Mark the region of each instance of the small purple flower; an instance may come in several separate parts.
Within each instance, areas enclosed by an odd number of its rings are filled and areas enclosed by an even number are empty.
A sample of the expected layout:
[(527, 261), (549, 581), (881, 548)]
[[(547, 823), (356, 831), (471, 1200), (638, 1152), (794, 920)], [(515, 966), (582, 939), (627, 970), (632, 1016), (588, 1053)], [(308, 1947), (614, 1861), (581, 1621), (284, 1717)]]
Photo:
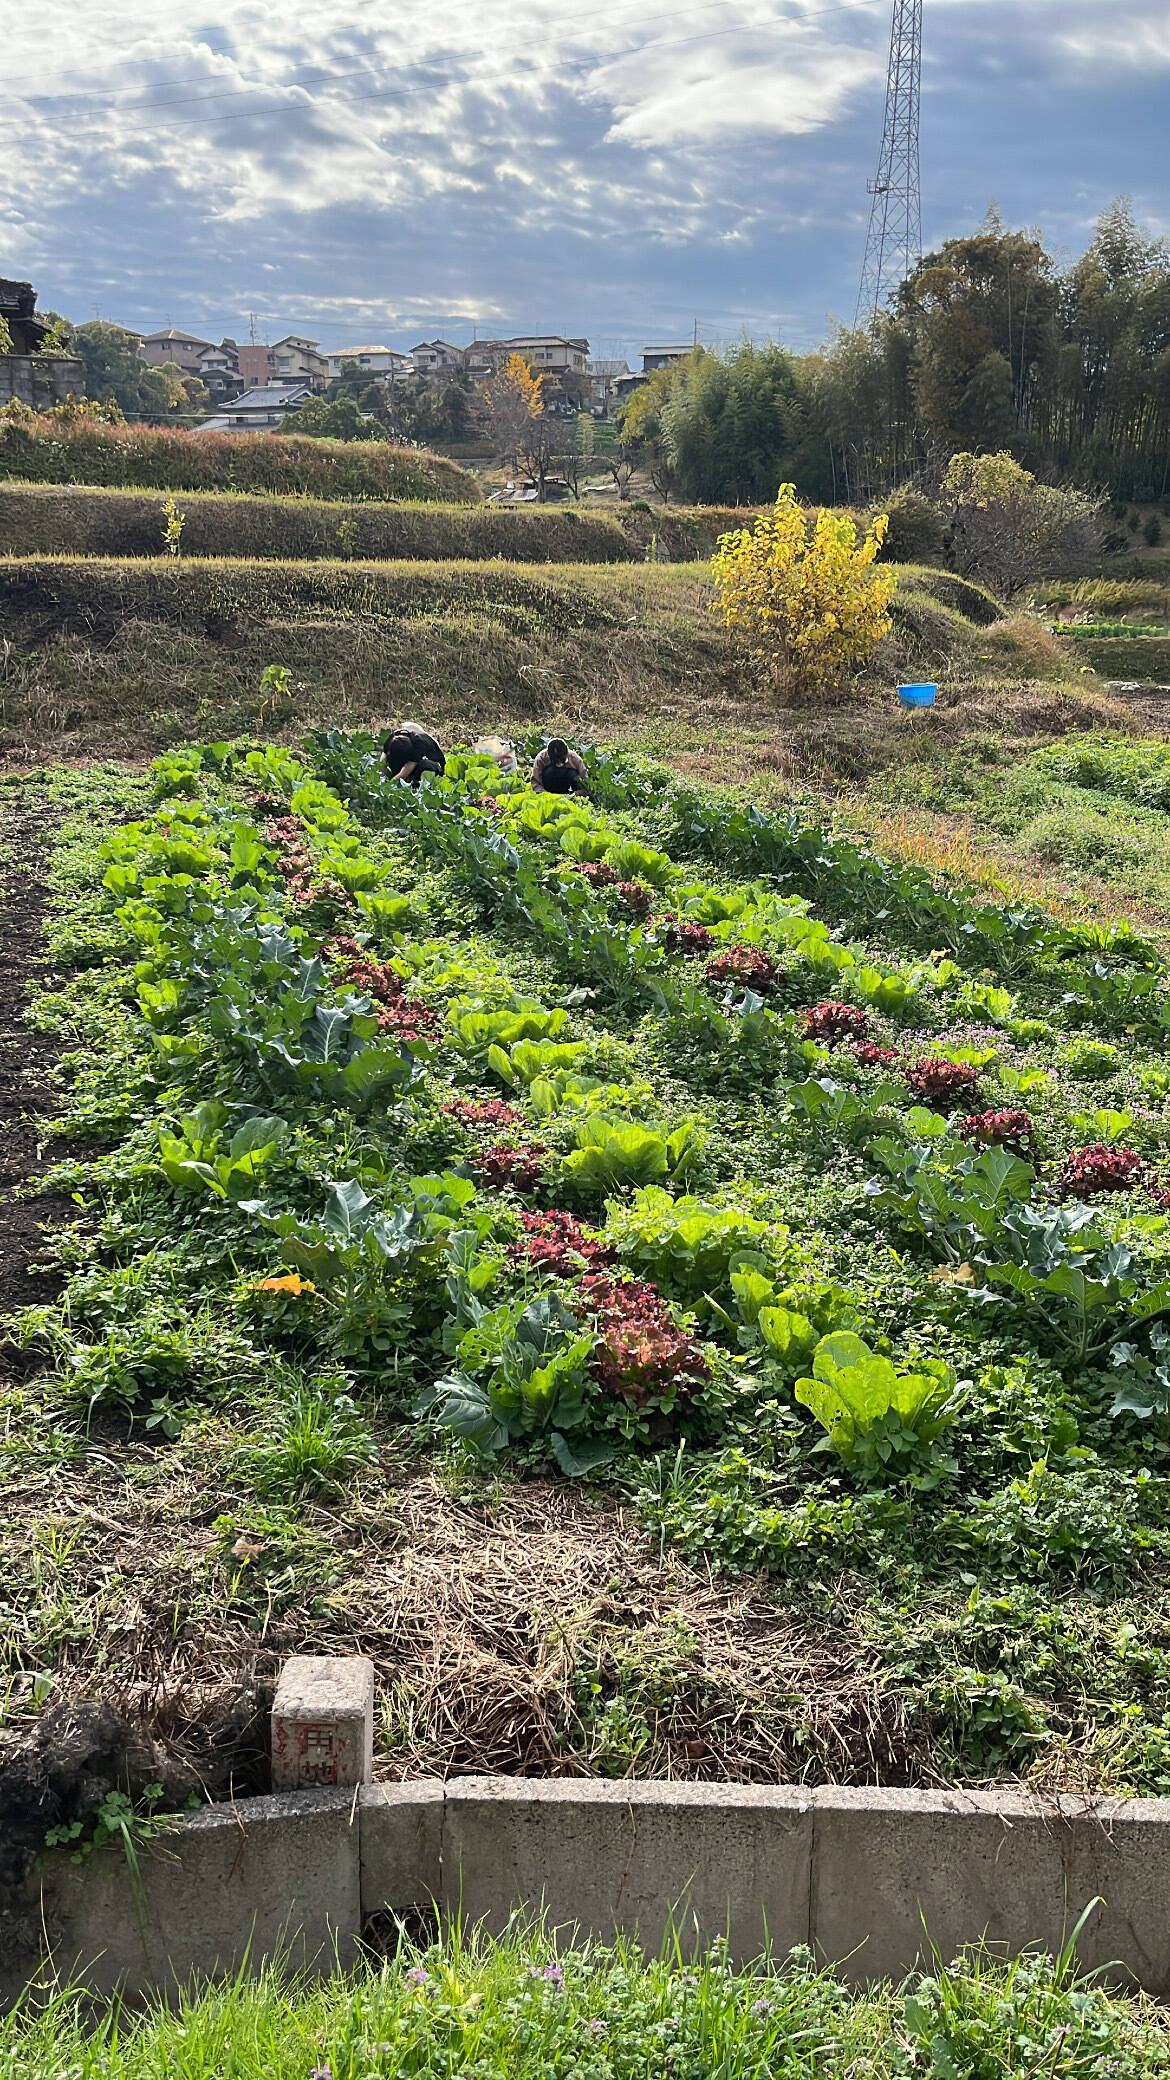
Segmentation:
[(408, 1982), (414, 1986), (421, 1987), (429, 1983), (430, 1975), (421, 1965), (409, 1967), (405, 1975)]
[(562, 1988), (564, 1983), (564, 1974), (562, 1966), (557, 1961), (549, 1964), (544, 1968), (542, 1976), (545, 1981), (555, 1986), (558, 1990)]
[(586, 2028), (591, 2034), (598, 2035), (604, 2033), (606, 2025), (603, 2020), (596, 2018), (590, 2018), (586, 2024)]
[(332, 2080), (331, 2066), (327, 2063), (320, 2066), (314, 2066), (309, 2080)]
[(771, 2013), (774, 2003), (769, 1999), (761, 1997), (752, 2004), (752, 2013), (758, 2016), (762, 2016)]

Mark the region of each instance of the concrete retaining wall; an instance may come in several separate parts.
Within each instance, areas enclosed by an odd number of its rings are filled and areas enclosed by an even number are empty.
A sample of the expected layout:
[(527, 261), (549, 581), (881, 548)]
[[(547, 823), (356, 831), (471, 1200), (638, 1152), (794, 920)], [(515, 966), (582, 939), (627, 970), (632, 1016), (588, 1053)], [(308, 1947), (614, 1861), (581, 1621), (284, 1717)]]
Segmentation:
[(11, 2002), (49, 1951), (56, 1974), (81, 1978), (97, 1991), (163, 1989), (285, 1950), (297, 1964), (324, 1971), (352, 1962), (362, 1924), (372, 1915), (436, 1906), (499, 1930), (518, 1906), (606, 1939), (622, 1928), (655, 1948), (673, 1920), (689, 1944), (728, 1933), (737, 1958), (805, 1943), (854, 1982), (910, 1972), (934, 1941), (946, 1956), (980, 1937), (1010, 1953), (1032, 1944), (1058, 1949), (1089, 1902), (1099, 1898), (1078, 1947), (1085, 1966), (1110, 1966), (1112, 1978), (1170, 1997), (1170, 1801), (1037, 1801), (1018, 1795), (683, 1784), (472, 1778), (260, 1798), (197, 1813), (143, 1848), (139, 1885), (112, 1847), (78, 1867), (54, 1852), (0, 1926), (0, 1995)]

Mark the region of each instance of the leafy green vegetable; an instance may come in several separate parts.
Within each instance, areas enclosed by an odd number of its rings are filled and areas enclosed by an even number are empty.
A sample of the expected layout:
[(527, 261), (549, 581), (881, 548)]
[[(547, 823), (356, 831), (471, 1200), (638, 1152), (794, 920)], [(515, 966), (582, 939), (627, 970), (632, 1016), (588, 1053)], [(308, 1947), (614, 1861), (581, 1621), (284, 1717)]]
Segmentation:
[(934, 1485), (946, 1467), (932, 1448), (954, 1420), (956, 1380), (953, 1370), (942, 1361), (925, 1361), (919, 1371), (900, 1374), (890, 1360), (878, 1355), (854, 1332), (837, 1331), (818, 1342), (811, 1376), (797, 1380), (796, 1399), (811, 1410), (829, 1434), (827, 1441), (851, 1469), (873, 1480), (917, 1470), (919, 1485)]

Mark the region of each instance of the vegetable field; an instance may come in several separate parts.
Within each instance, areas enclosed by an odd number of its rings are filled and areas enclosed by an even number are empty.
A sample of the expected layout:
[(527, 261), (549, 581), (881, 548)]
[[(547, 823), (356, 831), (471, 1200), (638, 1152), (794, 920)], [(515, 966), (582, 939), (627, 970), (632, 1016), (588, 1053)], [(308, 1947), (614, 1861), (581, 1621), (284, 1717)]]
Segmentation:
[(383, 778), (371, 738), (318, 730), (299, 751), (244, 742), (168, 752), (146, 773), (100, 766), (43, 783), (55, 832), (45, 976), (32, 1020), (62, 1048), (64, 1147), (41, 1180), (62, 1210), (50, 1258), (55, 1290), (23, 1310), (1, 1433), (5, 1711), (19, 1725), (52, 1697), (119, 1695), (188, 1745), (218, 1699), (220, 1747), (236, 1699), (289, 1651), (367, 1650), (381, 1666), (380, 1770), (492, 1768), (932, 1782), (1023, 1778), (1067, 1788), (1170, 1792), (1170, 983), (1158, 948), (1126, 926), (1061, 924), (1042, 909), (979, 903), (793, 816), (760, 812), (631, 759), (589, 751), (594, 803), (540, 796), (469, 754), (415, 794)]

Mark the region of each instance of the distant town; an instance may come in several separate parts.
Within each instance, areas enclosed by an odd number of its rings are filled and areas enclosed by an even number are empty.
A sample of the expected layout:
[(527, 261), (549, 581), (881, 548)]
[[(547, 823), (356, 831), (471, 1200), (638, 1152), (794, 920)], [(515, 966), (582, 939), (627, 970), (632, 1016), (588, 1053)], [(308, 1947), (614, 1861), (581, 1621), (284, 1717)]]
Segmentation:
[[(586, 414), (602, 421), (654, 372), (687, 356), (694, 343), (649, 345), (641, 349), (633, 370), (625, 358), (594, 359), (584, 337), (543, 334), (474, 339), (462, 348), (441, 337), (420, 341), (406, 352), (378, 343), (329, 346), (303, 334), (289, 333), (271, 343), (240, 343), (229, 335), (216, 342), (173, 325), (145, 334), (120, 325), (115, 328), (127, 342), (135, 342), (142, 364), (203, 387), (207, 401), (199, 426), (206, 431), (273, 431), (311, 400), (342, 384), (354, 389), (372, 385), (392, 394), (399, 385), (438, 387), (457, 379), (483, 383), (517, 355), (541, 378), (545, 409), (566, 416)], [(76, 380), (81, 368), (65, 346), (55, 353), (49, 324), (37, 315), (35, 291), (29, 283), (0, 280), (0, 321), (6, 323), (13, 346), (0, 363), (0, 405), (14, 396), (30, 404), (43, 404), (85, 387)]]

